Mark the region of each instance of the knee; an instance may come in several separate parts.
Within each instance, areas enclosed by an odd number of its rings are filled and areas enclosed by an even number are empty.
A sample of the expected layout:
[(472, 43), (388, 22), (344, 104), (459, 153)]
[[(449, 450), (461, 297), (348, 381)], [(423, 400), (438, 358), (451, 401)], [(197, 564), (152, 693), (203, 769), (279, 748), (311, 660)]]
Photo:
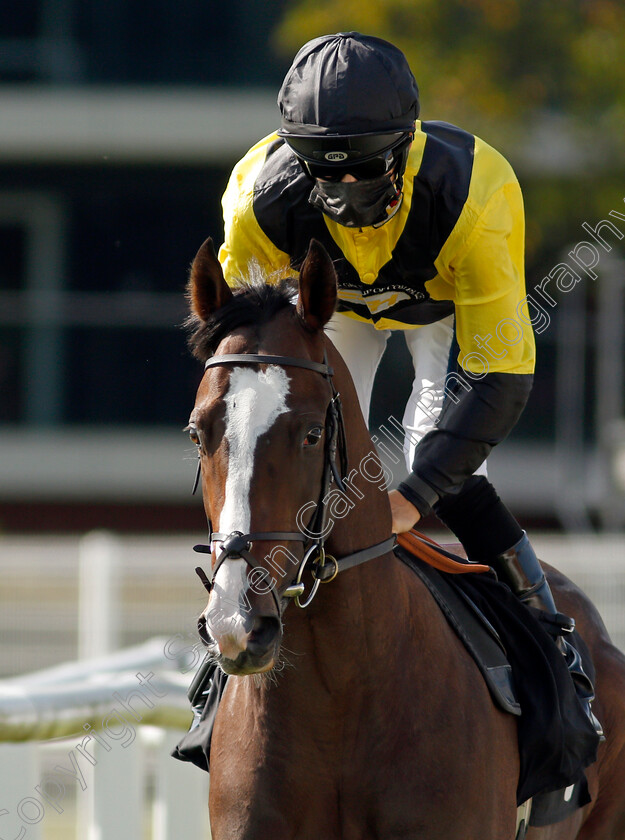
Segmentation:
[(445, 522), (446, 517), (458, 515), (461, 511), (469, 515), (478, 515), (500, 503), (500, 499), (494, 487), (484, 475), (473, 475), (466, 480), (458, 493), (449, 495), (440, 500), (434, 508), (436, 514)]

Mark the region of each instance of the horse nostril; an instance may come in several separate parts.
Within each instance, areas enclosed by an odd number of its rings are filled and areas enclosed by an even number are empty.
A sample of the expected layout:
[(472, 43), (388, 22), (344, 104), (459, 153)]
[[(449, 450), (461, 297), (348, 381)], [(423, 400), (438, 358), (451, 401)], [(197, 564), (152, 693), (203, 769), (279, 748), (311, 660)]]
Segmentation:
[(248, 642), (247, 647), (252, 653), (266, 651), (277, 638), (281, 626), (278, 618), (270, 616), (262, 616), (255, 618), (252, 630), (248, 638)]

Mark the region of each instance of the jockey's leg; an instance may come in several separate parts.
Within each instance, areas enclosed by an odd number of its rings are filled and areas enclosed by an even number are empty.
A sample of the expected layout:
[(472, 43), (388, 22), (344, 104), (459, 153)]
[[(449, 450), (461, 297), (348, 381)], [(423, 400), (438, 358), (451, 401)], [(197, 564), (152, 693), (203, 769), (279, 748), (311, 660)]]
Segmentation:
[(602, 736), (602, 729), (591, 708), (591, 702), (594, 698), (594, 690), (591, 680), (585, 672), (579, 654), (565, 638), (566, 634), (574, 629), (575, 621), (558, 612), (552, 593), (540, 563), (528, 538), (498, 496), (493, 486), (482, 476), (474, 476), (467, 480), (459, 494), (442, 500), (435, 508), (437, 515), (461, 540), (470, 559), (488, 563), (500, 578), (522, 602), (547, 614), (553, 620), (545, 622), (547, 627), (564, 656), (582, 706), (597, 732)]
[(441, 320), (418, 328), (403, 331), (406, 343), (412, 359), (414, 370), (412, 391), (406, 404), (402, 422), (405, 433), (404, 454), (409, 472), (414, 459), (416, 445), (434, 427), (442, 408), (445, 395), (445, 378), (450, 368), (450, 359), (454, 334), (454, 315)]
[(566, 634), (575, 629), (574, 620), (558, 612), (551, 590), (536, 554), (525, 532), (522, 537), (510, 548), (493, 559), (491, 563), (500, 580), (504, 581), (523, 603), (548, 614), (554, 621), (546, 626), (566, 660), (570, 672), (575, 684), (578, 696), (587, 714), (598, 734), (602, 735), (602, 727), (593, 713), (590, 705), (594, 697), (594, 686), (584, 670), (579, 652), (566, 640)]
[(338, 313), (331, 318), (325, 328), (328, 336), (339, 352), (348, 367), (354, 383), (365, 421), (368, 425), (369, 419), (371, 396), (376, 372), (391, 332), (387, 330), (376, 330), (372, 324), (355, 320), (345, 315)]

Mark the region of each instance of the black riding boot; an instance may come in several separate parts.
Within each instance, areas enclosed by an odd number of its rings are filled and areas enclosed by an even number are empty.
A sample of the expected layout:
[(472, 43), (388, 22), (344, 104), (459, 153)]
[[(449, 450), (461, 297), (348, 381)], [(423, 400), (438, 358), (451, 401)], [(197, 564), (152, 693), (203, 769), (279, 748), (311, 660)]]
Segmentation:
[(584, 670), (579, 653), (564, 637), (575, 629), (575, 620), (558, 612), (550, 588), (538, 559), (525, 532), (514, 546), (498, 556), (491, 564), (500, 580), (506, 583), (517, 597), (525, 604), (548, 614), (552, 620), (545, 625), (564, 656), (575, 686), (578, 697), (588, 717), (599, 736), (603, 739), (603, 731), (600, 723), (592, 712), (591, 703), (594, 698), (594, 688), (590, 679)]

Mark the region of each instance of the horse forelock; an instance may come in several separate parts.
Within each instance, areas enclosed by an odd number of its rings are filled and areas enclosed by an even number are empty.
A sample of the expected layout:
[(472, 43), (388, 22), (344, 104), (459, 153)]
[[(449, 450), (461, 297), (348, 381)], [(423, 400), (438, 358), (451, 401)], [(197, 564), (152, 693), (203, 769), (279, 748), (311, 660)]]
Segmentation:
[(211, 315), (207, 320), (203, 321), (195, 315), (190, 315), (185, 324), (191, 331), (189, 346), (194, 356), (204, 362), (214, 354), (221, 341), (236, 329), (245, 326), (252, 326), (259, 332), (282, 310), (293, 305), (297, 291), (296, 281), (291, 278), (281, 278), (271, 283), (258, 267), (251, 267), (250, 272), (245, 280), (241, 280), (233, 290), (234, 296), (231, 301)]

